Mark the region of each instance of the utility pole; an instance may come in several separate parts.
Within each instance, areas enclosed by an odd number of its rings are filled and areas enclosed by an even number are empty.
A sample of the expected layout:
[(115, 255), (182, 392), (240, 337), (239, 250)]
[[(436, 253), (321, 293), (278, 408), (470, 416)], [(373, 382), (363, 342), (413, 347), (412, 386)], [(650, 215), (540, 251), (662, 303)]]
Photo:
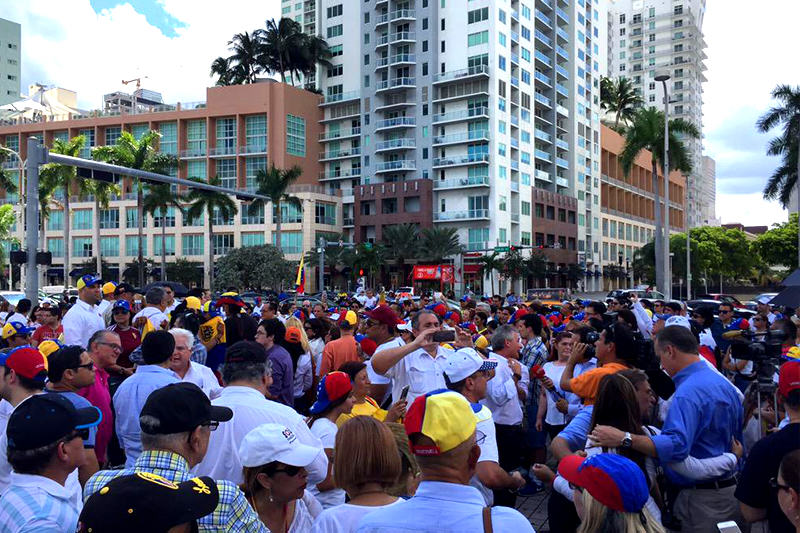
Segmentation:
[(664, 117), (665, 121), (664, 130), (664, 159), (663, 163), (664, 183), (664, 237), (662, 243), (663, 248), (662, 255), (664, 278), (664, 285), (663, 290), (666, 300), (672, 299), (672, 282), (670, 264), (670, 216), (669, 193), (669, 98), (667, 86), (667, 82), (670, 78), (670, 74), (664, 73), (655, 77), (655, 80), (662, 83), (664, 95)]
[(692, 281), (691, 266), (691, 250), (690, 246), (691, 244), (690, 231), (691, 227), (690, 216), (690, 203), (691, 199), (690, 186), (690, 178), (688, 174), (686, 176), (686, 202), (685, 209), (686, 231), (686, 299), (691, 300), (691, 285)]
[[(47, 148), (39, 144), (39, 140), (35, 137), (29, 137), (27, 143), (27, 162), (26, 206), (25, 208), (27, 225), (26, 232), (26, 250), (27, 256), (25, 278), (25, 289), (26, 297), (35, 305), (38, 301), (38, 273), (36, 260), (38, 245), (39, 202), (38, 197), (40, 165), (45, 163), (47, 152)], [(65, 216), (65, 224), (70, 222)]]
[(324, 237), (320, 237), (318, 241), (319, 263), (319, 290), (324, 292), (324, 276), (325, 254), (325, 249), (329, 246), (335, 246), (353, 248), (355, 247), (355, 243), (346, 243), (342, 241), (327, 241)]

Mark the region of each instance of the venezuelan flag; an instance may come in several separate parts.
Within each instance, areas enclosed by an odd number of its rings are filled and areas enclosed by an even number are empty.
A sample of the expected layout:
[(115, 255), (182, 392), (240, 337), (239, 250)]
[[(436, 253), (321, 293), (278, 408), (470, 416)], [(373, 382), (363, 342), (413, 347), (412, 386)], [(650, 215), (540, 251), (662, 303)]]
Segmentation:
[(304, 258), (301, 258), (298, 268), (296, 280), (295, 287), (297, 294), (304, 294), (305, 275), (304, 270)]

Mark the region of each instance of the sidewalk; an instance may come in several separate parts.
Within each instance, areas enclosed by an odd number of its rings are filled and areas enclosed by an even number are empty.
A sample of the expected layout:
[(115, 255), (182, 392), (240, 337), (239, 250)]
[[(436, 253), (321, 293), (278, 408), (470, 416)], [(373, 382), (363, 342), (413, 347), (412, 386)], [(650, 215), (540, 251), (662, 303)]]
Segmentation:
[(533, 496), (524, 497), (519, 495), (517, 498), (517, 510), (529, 519), (536, 533), (546, 533), (550, 532), (548, 521), (548, 515), (547, 506), (551, 489), (548, 487), (543, 491)]

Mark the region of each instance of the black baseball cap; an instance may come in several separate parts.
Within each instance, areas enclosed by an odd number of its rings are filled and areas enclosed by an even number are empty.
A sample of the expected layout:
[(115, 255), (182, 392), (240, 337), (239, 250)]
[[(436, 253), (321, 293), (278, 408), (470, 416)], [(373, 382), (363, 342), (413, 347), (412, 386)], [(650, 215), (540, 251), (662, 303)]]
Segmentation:
[[(185, 432), (194, 430), (197, 426), (210, 422), (222, 422), (229, 421), (234, 414), (230, 408), (211, 405), (209, 398), (197, 385), (187, 382), (181, 382), (168, 385), (152, 392), (148, 397), (140, 413), (140, 426), (142, 431), (149, 434), (169, 434)], [(143, 424), (142, 420), (146, 416), (151, 417), (158, 422)]]
[(193, 523), (198, 519), (212, 513), (219, 503), (218, 488), (214, 480), (209, 477), (197, 477), (181, 483), (176, 483), (156, 474), (145, 472), (139, 472), (135, 474), (115, 478), (98, 491), (88, 498), (80, 515), (78, 531), (96, 533), (121, 533), (151, 531), (156, 532), (166, 531), (175, 526), (189, 522)]
[(123, 293), (128, 292), (134, 293), (135, 291), (134, 287), (127, 283), (123, 282), (117, 285), (114, 291), (114, 295), (119, 295)]
[(268, 359), (266, 351), (263, 346), (253, 341), (239, 341), (228, 347), (225, 357), (225, 363), (265, 363)]
[(61, 394), (55, 393), (47, 393), (32, 396), (18, 405), (9, 418), (7, 429), (8, 446), (9, 450), (24, 451), (31, 450), (49, 445), (78, 431), (85, 430), (98, 425), (102, 419), (102, 412), (95, 406), (77, 409), (71, 402)]

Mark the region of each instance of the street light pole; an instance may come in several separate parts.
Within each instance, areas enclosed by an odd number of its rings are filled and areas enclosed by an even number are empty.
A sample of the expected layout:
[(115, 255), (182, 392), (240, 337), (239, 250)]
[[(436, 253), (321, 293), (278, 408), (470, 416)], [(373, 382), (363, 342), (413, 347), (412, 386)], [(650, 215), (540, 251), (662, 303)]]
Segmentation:
[(686, 176), (686, 200), (684, 208), (685, 210), (686, 232), (686, 297), (687, 301), (691, 299), (691, 285), (692, 281), (691, 266), (691, 252), (690, 243), (691, 245), (690, 234), (691, 225), (690, 218), (690, 178), (688, 174)]
[(667, 87), (667, 82), (670, 78), (668, 72), (655, 76), (655, 80), (662, 83), (664, 95), (664, 116), (665, 120), (664, 137), (664, 171), (664, 237), (662, 241), (663, 250), (662, 255), (664, 262), (664, 272), (665, 286), (663, 290), (666, 299), (672, 299), (672, 281), (670, 263), (670, 217), (669, 194), (669, 97)]

